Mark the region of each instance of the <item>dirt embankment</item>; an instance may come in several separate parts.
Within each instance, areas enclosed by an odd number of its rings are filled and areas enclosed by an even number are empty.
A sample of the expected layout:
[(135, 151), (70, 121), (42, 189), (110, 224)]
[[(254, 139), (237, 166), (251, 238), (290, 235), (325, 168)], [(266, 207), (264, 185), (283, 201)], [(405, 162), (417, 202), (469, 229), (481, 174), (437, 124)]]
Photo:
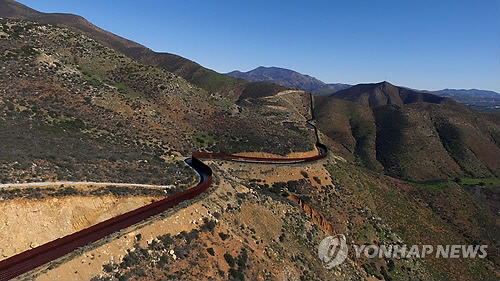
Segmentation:
[(312, 151), (300, 152), (293, 152), (285, 156), (282, 156), (270, 153), (262, 152), (249, 152), (235, 153), (235, 155), (242, 156), (252, 157), (273, 158), (281, 158), (285, 159), (294, 158), (299, 158), (310, 157), (318, 155), (318, 151), (316, 147)]
[(0, 218), (0, 259), (4, 259), (61, 237), (83, 229), (95, 224), (150, 203), (156, 197), (125, 197), (103, 196), (97, 197), (73, 196), (58, 198), (50, 198), (39, 200), (13, 199), (13, 200), (0, 201), (0, 211), (3, 215)]

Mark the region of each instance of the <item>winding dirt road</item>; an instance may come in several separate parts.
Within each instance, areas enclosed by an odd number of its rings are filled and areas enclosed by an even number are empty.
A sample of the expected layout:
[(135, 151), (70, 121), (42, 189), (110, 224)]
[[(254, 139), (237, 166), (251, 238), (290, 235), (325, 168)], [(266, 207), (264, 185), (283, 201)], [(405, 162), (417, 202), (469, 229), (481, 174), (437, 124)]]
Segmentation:
[(173, 186), (167, 184), (166, 186), (160, 185), (141, 184), (129, 183), (119, 183), (97, 182), (86, 182), (64, 181), (57, 181), (55, 182), (38, 182), (6, 184), (0, 184), (0, 188), (28, 187), (46, 187), (50, 186), (69, 185), (83, 185), (106, 186), (120, 186), (135, 187), (156, 188), (169, 188)]

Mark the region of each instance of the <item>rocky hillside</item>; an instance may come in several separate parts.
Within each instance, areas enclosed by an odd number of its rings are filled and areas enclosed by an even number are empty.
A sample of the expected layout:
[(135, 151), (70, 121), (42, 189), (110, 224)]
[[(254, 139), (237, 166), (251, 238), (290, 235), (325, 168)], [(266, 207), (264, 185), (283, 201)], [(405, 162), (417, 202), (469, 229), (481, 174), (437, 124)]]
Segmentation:
[(399, 178), (416, 181), (438, 180), (456, 177), (484, 177), (499, 176), (500, 168), (500, 120), (495, 115), (474, 112), (448, 98), (441, 97), (430, 94), (413, 91), (384, 82), (377, 84), (362, 84), (336, 93), (327, 98), (319, 99), (316, 105), (316, 114), (321, 130), (334, 141), (339, 152), (343, 151), (347, 157), (352, 157), (358, 164)]
[(46, 24), (61, 25), (81, 32), (100, 43), (117, 51), (143, 64), (160, 67), (183, 78), (192, 83), (210, 92), (216, 92), (224, 96), (233, 100), (237, 99), (246, 88), (252, 84), (240, 79), (235, 79), (206, 68), (192, 61), (175, 54), (155, 52), (144, 46), (130, 40), (126, 39), (104, 30), (92, 24), (82, 17), (77, 15), (57, 13), (43, 13), (30, 8), (13, 0), (0, 0), (0, 17), (6, 18), (28, 20)]
[[(187, 82), (183, 78), (159, 68), (138, 63), (84, 35), (61, 27), (24, 21), (0, 19), (1, 96), (0, 105), (2, 112), (0, 118), (1, 136), (3, 149), (0, 181), (11, 182), (39, 179), (73, 179), (105, 181), (161, 182), (170, 183), (169, 178), (176, 174), (162, 166), (166, 160), (181, 154), (187, 156), (194, 150), (204, 149), (228, 152), (261, 151), (285, 154), (291, 151), (309, 150), (314, 142), (302, 121), (284, 128), (281, 124), (284, 115), (295, 115), (269, 107), (256, 107), (249, 103), (236, 104), (220, 95), (212, 94)], [(186, 174), (178, 172), (177, 180), (186, 179)], [(284, 143), (282, 137), (287, 135), (290, 146)], [(175, 167), (185, 167), (180, 161)], [(260, 118), (265, 113), (269, 118)], [(137, 169), (143, 166), (148, 170)]]
[[(213, 189), (200, 199), (177, 208), (85, 248), (28, 275), (36, 280), (121, 280), (125, 279), (150, 280), (178, 279), (187, 280), (233, 279), (238, 280), (281, 280), (286, 279), (321, 280), (372, 279), (399, 280), (443, 280), (498, 279), (499, 275), (495, 271), (500, 263), (498, 254), (500, 229), (497, 224), (498, 214), (485, 203), (485, 196), (494, 194), (499, 185), (460, 183), (451, 182), (438, 188), (431, 185), (410, 185), (402, 181), (365, 170), (331, 157), (323, 162), (289, 166), (262, 165), (217, 161), (209, 162), (217, 177)], [(422, 245), (473, 244), (488, 244), (488, 257), (484, 259), (386, 258), (357, 258), (351, 247), (347, 260), (339, 266), (329, 270), (323, 267), (317, 256), (317, 247), (324, 236), (338, 233), (347, 235), (349, 245), (376, 244)]]

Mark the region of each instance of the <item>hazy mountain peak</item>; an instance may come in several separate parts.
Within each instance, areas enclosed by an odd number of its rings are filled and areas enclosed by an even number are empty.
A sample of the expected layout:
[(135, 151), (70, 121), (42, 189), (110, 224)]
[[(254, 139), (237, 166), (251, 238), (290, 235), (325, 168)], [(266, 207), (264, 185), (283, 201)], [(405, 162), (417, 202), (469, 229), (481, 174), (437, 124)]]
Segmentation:
[(235, 71), (226, 74), (228, 75), (237, 78), (243, 79), (252, 82), (272, 82), (283, 86), (297, 88), (307, 91), (312, 91), (319, 88), (325, 87), (327, 85), (325, 83), (311, 76), (302, 74), (298, 72), (288, 69), (276, 67), (270, 67), (260, 66), (256, 68), (247, 72)]

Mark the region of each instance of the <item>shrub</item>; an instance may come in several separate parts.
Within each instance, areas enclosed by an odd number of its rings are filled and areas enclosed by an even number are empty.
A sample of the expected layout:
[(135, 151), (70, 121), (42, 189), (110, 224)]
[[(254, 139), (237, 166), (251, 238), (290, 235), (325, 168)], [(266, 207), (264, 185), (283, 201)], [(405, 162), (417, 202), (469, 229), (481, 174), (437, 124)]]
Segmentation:
[(246, 266), (246, 264), (248, 260), (248, 255), (247, 250), (243, 248), (241, 253), (239, 257), (238, 258), (238, 266), (240, 271), (243, 271)]
[(312, 178), (319, 184), (321, 184), (321, 179), (319, 177), (315, 176)]
[(158, 267), (164, 267), (168, 262), (168, 255), (162, 255), (159, 260), (158, 265), (157, 263)]
[(22, 55), (25, 56), (30, 56), (37, 55), (39, 52), (35, 50), (32, 46), (23, 46), (22, 48), (21, 46)]
[(217, 223), (213, 220), (210, 220), (206, 218), (204, 218), (204, 224), (202, 225), (200, 229), (203, 231), (208, 231), (213, 232), (215, 228), (216, 224)]
[(102, 266), (104, 271), (104, 272), (108, 272), (108, 273), (113, 271), (113, 265), (109, 264), (106, 264)]
[(208, 248), (207, 251), (211, 256), (214, 256), (215, 254), (215, 252), (213, 248)]
[(298, 188), (305, 184), (306, 182), (306, 180), (304, 179), (299, 179), (301, 180), (293, 181), (294, 180), (290, 181), (289, 180), (286, 184), (286, 188), (287, 187), (289, 191), (294, 192), (296, 192)]
[(282, 242), (284, 242), (286, 237), (284, 233), (282, 233), (279, 237), (279, 241)]
[(190, 242), (199, 238), (199, 231), (195, 229), (188, 233), (185, 233), (184, 236), (185, 240), (186, 238), (186, 243), (188, 244), (192, 243)]
[(234, 259), (231, 254), (227, 253), (225, 253), (224, 256), (224, 258), (230, 267), (234, 267), (235, 263)]
[(388, 262), (388, 269), (389, 271), (393, 271), (395, 268), (395, 264), (393, 260), (391, 258)]
[(219, 234), (220, 238), (224, 241), (225, 240), (229, 237), (229, 235), (221, 232), (219, 232)]
[(129, 254), (124, 257), (120, 265), (121, 268), (128, 268), (135, 265), (139, 263), (139, 259), (138, 255), (133, 252), (130, 252)]
[(234, 269), (235, 268), (231, 268), (230, 270), (230, 274), (234, 279), (242, 281), (244, 280), (244, 275), (242, 271)]
[(159, 239), (163, 244), (166, 248), (167, 247), (175, 242), (175, 241), (171, 236), (170, 234), (165, 234), (167, 235), (160, 236)]

